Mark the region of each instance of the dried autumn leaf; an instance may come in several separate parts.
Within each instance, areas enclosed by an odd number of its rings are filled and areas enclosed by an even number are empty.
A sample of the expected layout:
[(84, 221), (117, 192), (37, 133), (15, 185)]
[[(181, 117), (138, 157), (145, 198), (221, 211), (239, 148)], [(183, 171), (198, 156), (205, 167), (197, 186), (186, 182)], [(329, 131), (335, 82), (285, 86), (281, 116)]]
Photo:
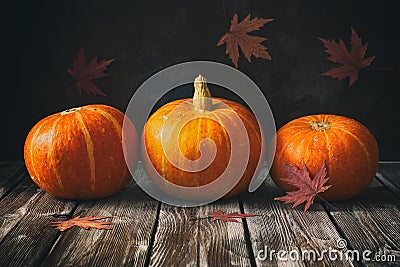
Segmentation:
[(284, 181), (300, 189), (296, 191), (287, 192), (285, 196), (275, 198), (275, 200), (285, 201), (285, 204), (293, 203), (293, 208), (304, 202), (306, 202), (304, 210), (306, 212), (313, 203), (314, 199), (318, 193), (322, 193), (331, 187), (331, 185), (325, 185), (330, 179), (326, 177), (327, 173), (325, 163), (318, 169), (313, 179), (311, 179), (307, 168), (303, 162), (301, 170), (294, 165), (289, 164), (285, 164), (284, 167), (287, 177), (282, 179)]
[(109, 75), (104, 72), (109, 64), (114, 61), (114, 59), (104, 60), (97, 62), (98, 57), (93, 58), (91, 62), (86, 66), (86, 57), (83, 49), (80, 49), (77, 54), (73, 61), (74, 69), (66, 69), (70, 74), (76, 78), (76, 88), (81, 95), (82, 89), (86, 91), (86, 93), (90, 94), (101, 95), (106, 96), (91, 80), (101, 78)]
[(93, 228), (98, 229), (110, 229), (108, 225), (112, 225), (112, 222), (99, 222), (95, 220), (100, 220), (108, 218), (112, 218), (110, 217), (105, 216), (85, 217), (82, 218), (79, 216), (76, 217), (69, 220), (56, 222), (51, 222), (50, 225), (55, 226), (56, 226), (58, 230), (63, 231), (64, 231), (74, 226), (77, 226), (82, 228), (85, 229)]
[(329, 76), (341, 80), (349, 76), (349, 87), (357, 80), (359, 73), (360, 69), (364, 68), (371, 64), (375, 57), (376, 56), (365, 58), (365, 54), (367, 50), (368, 44), (362, 45), (362, 41), (353, 28), (352, 28), (352, 33), (350, 41), (351, 51), (349, 51), (341, 38), (338, 42), (332, 41), (321, 38), (318, 38), (325, 44), (326, 52), (331, 55), (327, 59), (333, 62), (342, 64), (343, 66), (332, 68), (326, 72), (320, 75)]
[(210, 220), (213, 221), (219, 220), (224, 221), (235, 222), (239, 223), (241, 222), (235, 219), (238, 218), (243, 218), (257, 216), (256, 214), (243, 214), (236, 212), (225, 214), (223, 211), (219, 210), (216, 212), (209, 213), (207, 217), (212, 219)]
[(238, 16), (239, 15), (235, 14), (231, 22), (230, 31), (222, 36), (220, 40), (218, 41), (217, 46), (221, 46), (222, 44), (226, 43), (226, 54), (230, 54), (229, 55), (236, 68), (238, 67), (239, 50), (237, 49), (240, 47), (246, 59), (250, 62), (251, 60), (251, 54), (257, 58), (262, 58), (266, 59), (271, 60), (271, 57), (267, 50), (267, 48), (261, 44), (263, 41), (267, 40), (267, 38), (256, 36), (252, 36), (247, 34), (253, 31), (258, 30), (262, 27), (267, 23), (273, 21), (273, 19), (255, 18), (250, 21), (250, 14), (243, 20), (238, 24)]

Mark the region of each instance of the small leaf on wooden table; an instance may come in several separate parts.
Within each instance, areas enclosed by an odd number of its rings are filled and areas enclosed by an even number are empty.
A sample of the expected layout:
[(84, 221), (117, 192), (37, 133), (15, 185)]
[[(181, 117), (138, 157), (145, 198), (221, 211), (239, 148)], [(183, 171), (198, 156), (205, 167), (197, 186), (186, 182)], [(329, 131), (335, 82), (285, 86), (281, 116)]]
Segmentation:
[(64, 231), (74, 226), (77, 226), (82, 228), (85, 229), (93, 228), (98, 229), (110, 229), (108, 225), (112, 225), (112, 222), (100, 222), (95, 220), (100, 220), (108, 218), (112, 218), (111, 217), (105, 216), (85, 217), (81, 218), (80, 215), (69, 220), (56, 222), (51, 222), (50, 225), (57, 227), (58, 230), (63, 231)]
[(239, 223), (241, 222), (235, 219), (239, 218), (244, 218), (248, 217), (259, 216), (255, 214), (244, 214), (236, 212), (225, 214), (223, 211), (219, 210), (217, 212), (213, 212), (208, 214), (207, 218), (211, 218), (211, 221), (214, 221), (219, 220), (224, 221), (235, 222)]

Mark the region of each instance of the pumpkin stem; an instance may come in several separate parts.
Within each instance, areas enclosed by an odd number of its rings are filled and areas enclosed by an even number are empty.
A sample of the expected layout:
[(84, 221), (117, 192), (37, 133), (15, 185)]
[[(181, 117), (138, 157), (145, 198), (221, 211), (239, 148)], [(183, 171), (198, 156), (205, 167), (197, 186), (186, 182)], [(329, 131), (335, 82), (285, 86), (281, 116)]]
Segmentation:
[(194, 90), (193, 103), (195, 109), (200, 110), (205, 110), (210, 111), (212, 108), (212, 101), (211, 94), (209, 90), (207, 85), (206, 80), (202, 75), (199, 75), (199, 76), (195, 78), (194, 82), (195, 92)]
[(323, 121), (321, 122), (311, 121), (310, 123), (310, 127), (314, 130), (322, 131), (331, 129), (331, 124), (332, 123)]

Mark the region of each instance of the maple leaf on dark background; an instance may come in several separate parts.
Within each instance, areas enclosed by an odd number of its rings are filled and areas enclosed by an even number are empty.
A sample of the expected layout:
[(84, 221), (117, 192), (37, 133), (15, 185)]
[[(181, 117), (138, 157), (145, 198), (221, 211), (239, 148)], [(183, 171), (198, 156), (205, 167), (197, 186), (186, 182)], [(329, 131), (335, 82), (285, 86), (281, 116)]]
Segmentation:
[(81, 218), (80, 215), (69, 220), (56, 222), (51, 222), (50, 225), (55, 226), (56, 226), (58, 230), (63, 231), (64, 231), (74, 226), (77, 226), (82, 228), (85, 229), (93, 228), (98, 229), (110, 229), (109, 226), (113, 222), (100, 222), (95, 220), (99, 220), (109, 218), (111, 218), (107, 216), (85, 217)]
[(235, 222), (239, 223), (241, 222), (235, 219), (242, 218), (257, 216), (256, 214), (244, 214), (236, 212), (225, 214), (223, 211), (219, 210), (217, 212), (213, 212), (208, 214), (207, 218), (211, 218), (211, 221), (221, 220), (222, 221)]
[(287, 177), (288, 178), (282, 178), (282, 182), (283, 181), (298, 188), (298, 191), (293, 191), (287, 192), (285, 196), (275, 198), (275, 200), (285, 201), (285, 204), (293, 203), (293, 208), (304, 202), (306, 202), (304, 210), (306, 212), (313, 203), (314, 199), (318, 193), (322, 193), (331, 187), (331, 185), (325, 185), (330, 178), (326, 177), (327, 173), (325, 163), (318, 169), (313, 179), (311, 179), (308, 171), (306, 166), (303, 162), (301, 170), (294, 165), (289, 164), (285, 164), (284, 167)]
[(97, 62), (98, 57), (93, 58), (91, 62), (86, 66), (86, 56), (83, 49), (80, 49), (77, 54), (73, 61), (74, 69), (66, 69), (70, 74), (76, 78), (76, 88), (81, 95), (82, 89), (87, 92), (85, 93), (105, 96), (104, 92), (103, 92), (90, 80), (101, 78), (109, 75), (104, 72), (109, 64), (114, 61), (114, 59), (104, 60)]
[(261, 43), (268, 39), (263, 37), (247, 35), (253, 31), (258, 30), (262, 27), (267, 23), (273, 21), (273, 19), (255, 18), (251, 20), (249, 15), (238, 24), (238, 16), (239, 15), (235, 14), (231, 22), (230, 31), (222, 36), (220, 40), (218, 41), (217, 46), (219, 46), (226, 43), (226, 52), (230, 57), (236, 68), (238, 67), (239, 50), (238, 48), (240, 47), (246, 59), (250, 62), (251, 60), (251, 54), (257, 58), (262, 58), (266, 59), (271, 60), (271, 57), (266, 48)]
[(351, 28), (352, 32), (351, 39), (350, 38), (351, 51), (349, 51), (341, 38), (338, 42), (332, 41), (321, 38), (318, 38), (325, 44), (326, 52), (331, 55), (327, 59), (333, 62), (342, 64), (342, 66), (333, 68), (320, 75), (328, 76), (342, 80), (348, 77), (349, 79), (349, 87), (357, 80), (359, 73), (360, 69), (364, 68), (370, 65), (375, 58), (375, 56), (365, 58), (365, 54), (368, 47), (368, 43), (362, 46), (362, 41), (353, 28)]

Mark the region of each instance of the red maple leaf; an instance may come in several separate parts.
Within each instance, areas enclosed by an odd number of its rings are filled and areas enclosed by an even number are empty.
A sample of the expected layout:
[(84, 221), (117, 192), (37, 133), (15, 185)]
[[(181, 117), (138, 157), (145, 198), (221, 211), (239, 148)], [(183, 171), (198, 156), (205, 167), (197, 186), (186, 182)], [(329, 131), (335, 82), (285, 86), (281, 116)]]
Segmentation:
[(268, 39), (261, 37), (248, 35), (248, 33), (253, 31), (258, 30), (262, 27), (267, 23), (273, 21), (273, 19), (255, 18), (250, 21), (250, 14), (243, 20), (238, 24), (238, 16), (239, 15), (235, 14), (231, 22), (230, 31), (222, 36), (220, 40), (218, 41), (217, 46), (219, 46), (226, 43), (226, 54), (230, 54), (229, 55), (236, 68), (238, 67), (238, 63), (239, 53), (238, 47), (240, 47), (246, 59), (250, 62), (251, 60), (251, 54), (257, 58), (262, 58), (266, 59), (271, 60), (271, 56), (266, 49), (267, 48), (260, 43)]
[(109, 75), (104, 72), (105, 70), (110, 63), (114, 61), (114, 59), (104, 60), (97, 62), (98, 57), (93, 58), (91, 62), (86, 66), (86, 57), (83, 49), (81, 48), (78, 52), (76, 56), (73, 61), (74, 69), (66, 69), (70, 74), (76, 78), (76, 86), (79, 93), (81, 94), (83, 88), (88, 94), (102, 95), (105, 96), (105, 94), (90, 80), (101, 78)]
[(241, 222), (235, 219), (238, 218), (243, 218), (257, 216), (256, 214), (244, 214), (236, 212), (225, 214), (223, 211), (219, 210), (217, 212), (213, 212), (208, 214), (207, 218), (211, 218), (211, 221), (214, 221), (219, 220), (224, 221), (235, 222), (239, 223)]
[(82, 228), (85, 229), (93, 228), (98, 229), (110, 229), (108, 225), (112, 224), (112, 222), (99, 222), (94, 220), (99, 220), (107, 218), (112, 218), (107, 216), (85, 217), (82, 218), (79, 216), (76, 217), (69, 220), (56, 222), (51, 222), (50, 225), (55, 226), (56, 226), (58, 230), (63, 231), (64, 231), (74, 226), (77, 226)]
[(360, 69), (364, 68), (371, 64), (375, 57), (376, 56), (365, 58), (365, 54), (367, 50), (368, 44), (362, 45), (362, 41), (353, 28), (352, 28), (352, 33), (350, 41), (351, 51), (349, 51), (341, 38), (338, 42), (332, 41), (321, 38), (318, 38), (325, 44), (326, 52), (331, 55), (327, 59), (333, 62), (342, 64), (343, 66), (332, 68), (326, 72), (320, 75), (327, 76), (341, 80), (349, 76), (349, 87), (355, 82), (358, 77)]
[(311, 179), (307, 168), (303, 162), (301, 170), (294, 165), (289, 164), (285, 164), (284, 167), (287, 177), (281, 180), (296, 187), (300, 189), (296, 191), (287, 192), (285, 196), (275, 198), (275, 200), (285, 201), (285, 204), (293, 203), (293, 208), (304, 202), (306, 202), (304, 210), (306, 212), (313, 203), (314, 199), (318, 193), (322, 193), (331, 187), (331, 185), (325, 185), (330, 178), (326, 177), (327, 173), (325, 163), (318, 169), (313, 179)]

